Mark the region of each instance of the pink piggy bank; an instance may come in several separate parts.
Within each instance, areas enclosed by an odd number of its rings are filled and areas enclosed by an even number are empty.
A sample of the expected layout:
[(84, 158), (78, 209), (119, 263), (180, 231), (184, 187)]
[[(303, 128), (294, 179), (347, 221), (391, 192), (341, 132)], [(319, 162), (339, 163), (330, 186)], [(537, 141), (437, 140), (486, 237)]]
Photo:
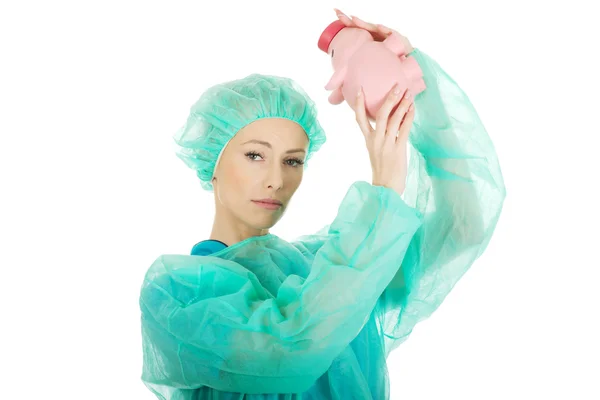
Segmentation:
[(345, 100), (354, 111), (356, 104), (356, 96), (362, 85), (367, 114), (369, 118), (374, 119), (378, 111), (395, 84), (399, 84), (401, 91), (409, 89), (413, 97), (426, 89), (421, 68), (413, 57), (407, 56), (402, 39), (398, 33), (394, 32), (382, 42), (376, 42), (368, 31), (354, 27), (347, 27), (340, 21), (335, 21), (324, 30), (319, 39), (318, 46), (321, 50), (331, 55), (334, 73), (324, 89), (333, 90), (328, 100), (332, 104), (340, 104)]

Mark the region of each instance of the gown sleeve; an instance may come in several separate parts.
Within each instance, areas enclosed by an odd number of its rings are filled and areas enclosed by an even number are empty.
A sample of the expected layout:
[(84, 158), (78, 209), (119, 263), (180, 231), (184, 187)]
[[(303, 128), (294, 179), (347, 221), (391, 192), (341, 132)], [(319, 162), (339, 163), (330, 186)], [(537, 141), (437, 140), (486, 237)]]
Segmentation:
[(274, 296), (264, 288), (254, 274), (243, 266), (243, 260), (233, 261), (210, 256), (162, 255), (154, 262), (146, 274), (140, 296), (144, 362), (142, 380), (151, 390), (158, 392), (166, 387), (181, 390), (207, 386), (218, 390), (245, 393), (300, 393), (309, 389), (341, 352), (355, 338), (367, 321), (382, 293), (396, 273), (414, 234), (422, 223), (420, 214), (391, 189), (373, 186), (365, 182), (356, 182), (348, 191), (326, 236), (309, 259), (297, 250), (298, 257), (310, 262), (311, 268), (306, 280), (294, 274), (287, 277)]
[(404, 198), (408, 205), (418, 210), (425, 220), (413, 238), (400, 269), (381, 296), (378, 306), (384, 321), (384, 331), (387, 355), (407, 338), (416, 324), (433, 313), (458, 281), (487, 247), (498, 221), (506, 194), (504, 183), (495, 149), (476, 111), (466, 95), (447, 73), (429, 56), (417, 49), (411, 55), (416, 58), (422, 70), (427, 89), (415, 97), (416, 114), (409, 138), (412, 150)]

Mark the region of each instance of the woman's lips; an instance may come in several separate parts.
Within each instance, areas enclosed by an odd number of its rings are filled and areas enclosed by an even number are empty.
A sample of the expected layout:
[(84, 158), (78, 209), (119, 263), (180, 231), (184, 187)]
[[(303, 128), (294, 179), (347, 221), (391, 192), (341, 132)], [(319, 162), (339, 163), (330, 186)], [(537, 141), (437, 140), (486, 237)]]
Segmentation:
[(260, 200), (256, 201), (257, 200), (253, 200), (253, 204), (254, 203), (260, 207), (271, 210), (276, 210), (283, 206), (279, 203), (273, 201), (265, 200), (264, 201)]

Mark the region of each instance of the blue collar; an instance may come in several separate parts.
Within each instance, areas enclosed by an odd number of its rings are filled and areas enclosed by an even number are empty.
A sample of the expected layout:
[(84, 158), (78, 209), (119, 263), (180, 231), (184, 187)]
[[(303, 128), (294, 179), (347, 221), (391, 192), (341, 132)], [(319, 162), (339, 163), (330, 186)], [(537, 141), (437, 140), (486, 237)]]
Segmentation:
[(205, 240), (200, 242), (193, 246), (191, 253), (191, 255), (198, 256), (207, 256), (211, 254), (215, 253), (223, 249), (227, 248), (226, 244), (220, 241), (214, 240)]

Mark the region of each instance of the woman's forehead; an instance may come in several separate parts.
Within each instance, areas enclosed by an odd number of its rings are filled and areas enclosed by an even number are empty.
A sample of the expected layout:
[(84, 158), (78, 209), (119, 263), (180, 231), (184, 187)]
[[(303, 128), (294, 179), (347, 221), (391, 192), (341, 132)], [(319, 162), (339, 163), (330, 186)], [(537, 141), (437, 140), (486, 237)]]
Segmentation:
[(298, 124), (290, 120), (279, 118), (266, 118), (252, 122), (240, 130), (236, 136), (237, 142), (242, 143), (252, 140), (259, 140), (268, 142), (274, 145), (297, 146), (306, 146), (308, 143), (308, 138), (303, 128)]

